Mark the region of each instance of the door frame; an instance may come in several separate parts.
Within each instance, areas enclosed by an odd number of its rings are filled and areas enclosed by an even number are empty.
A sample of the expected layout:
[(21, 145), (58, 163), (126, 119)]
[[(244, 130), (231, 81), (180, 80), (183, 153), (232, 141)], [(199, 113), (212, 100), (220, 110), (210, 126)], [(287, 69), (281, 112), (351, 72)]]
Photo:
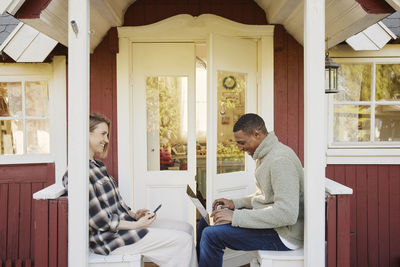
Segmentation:
[(144, 26), (134, 26), (118, 27), (119, 49), (117, 56), (117, 111), (118, 153), (118, 168), (119, 186), (121, 194), (129, 205), (133, 205), (133, 155), (133, 141), (132, 137), (135, 133), (133, 127), (132, 105), (133, 101), (132, 60), (131, 43), (136, 42), (197, 42), (202, 43), (207, 42), (210, 32), (218, 34), (235, 37), (257, 39), (258, 61), (257, 88), (257, 112), (264, 120), (269, 129), (273, 132), (274, 120), (274, 47), (273, 41), (274, 25), (248, 25), (239, 23), (211, 14), (205, 14), (195, 17), (186, 14), (174, 16), (156, 23)]

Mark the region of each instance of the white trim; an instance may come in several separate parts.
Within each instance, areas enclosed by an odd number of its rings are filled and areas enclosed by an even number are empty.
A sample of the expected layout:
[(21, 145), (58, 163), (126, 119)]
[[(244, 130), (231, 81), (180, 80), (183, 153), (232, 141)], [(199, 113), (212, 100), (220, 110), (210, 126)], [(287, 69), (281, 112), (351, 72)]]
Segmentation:
[[(121, 194), (123, 198), (131, 208), (133, 204), (133, 171), (132, 167), (133, 157), (132, 143), (134, 131), (132, 129), (132, 118), (133, 116), (131, 108), (132, 98), (132, 84), (130, 76), (131, 70), (131, 47), (128, 38), (119, 38), (119, 52), (117, 55), (117, 101), (118, 141), (118, 166), (119, 188)], [(129, 136), (131, 132), (133, 136)]]
[(15, 14), (19, 9), (25, 1), (26, 0), (4, 0), (0, 1), (0, 14), (2, 15), (6, 13), (7, 12), (12, 15), (16, 15)]
[(68, 172), (69, 176), (68, 187), (68, 267), (83, 266), (88, 266), (89, 244), (88, 238), (89, 228), (89, 207), (88, 203), (89, 163), (89, 102), (90, 52), (89, 48), (90, 42), (90, 37), (89, 33), (90, 25), (90, 4), (89, 0), (68, 0), (68, 21), (75, 21), (77, 28), (76, 32), (73, 31), (71, 25), (68, 24)]
[(266, 37), (262, 37), (260, 41), (258, 47), (259, 59), (258, 80), (258, 107), (257, 109), (259, 114), (264, 120), (267, 127), (268, 131), (274, 131), (274, 113), (269, 111), (274, 110), (274, 47), (273, 36), (268, 36)]
[[(65, 172), (66, 166), (66, 103), (66, 64), (64, 56), (55, 56), (52, 64), (46, 63), (0, 63), (0, 82), (13, 82), (36, 81), (45, 80), (48, 82), (49, 100), (49, 106), (48, 115), (50, 135), (50, 153), (46, 154), (3, 155), (0, 155), (0, 164), (21, 164), (44, 163), (55, 163), (56, 172), (56, 181)], [(8, 118), (0, 118), (8, 120)]]
[[(235, 37), (259, 39), (260, 65), (263, 69), (258, 79), (261, 84), (259, 87), (259, 96), (268, 99), (268, 103), (258, 103), (260, 115), (262, 115), (268, 124), (270, 129), (273, 128), (273, 109), (273, 76), (273, 39), (274, 25), (248, 25), (235, 22), (229, 20), (212, 14), (203, 14), (198, 17), (194, 17), (190, 15), (178, 15), (150, 25), (129, 27), (118, 27), (118, 32), (120, 49), (117, 58), (117, 83), (118, 153), (118, 172), (121, 194), (128, 203), (132, 205), (133, 199), (132, 193), (133, 173), (132, 167), (133, 157), (132, 151), (133, 129), (132, 114), (133, 84), (130, 75), (132, 68), (131, 64), (132, 60), (130, 42), (206, 42), (211, 32), (217, 34)], [(207, 139), (208, 146), (211, 150), (214, 146)], [(210, 64), (208, 67), (208, 75), (212, 72)], [(207, 187), (211, 184), (207, 182)], [(209, 127), (208, 131), (213, 130)], [(210, 191), (209, 187), (206, 191)]]
[(353, 192), (352, 188), (350, 188), (328, 178), (325, 178), (325, 191), (331, 195), (348, 195), (353, 193)]
[[(366, 159), (365, 154), (362, 150), (370, 150), (369, 154), (379, 157), (386, 157), (384, 161), (377, 164), (392, 164), (389, 162), (396, 162), (397, 158), (387, 158), (391, 156), (390, 151), (383, 153), (382, 151), (400, 147), (400, 142), (396, 141), (391, 142), (387, 141), (375, 141), (374, 128), (375, 130), (375, 106), (378, 105), (400, 105), (400, 101), (387, 101), (375, 100), (376, 72), (376, 64), (400, 64), (400, 58), (379, 58), (375, 57), (371, 58), (341, 58), (340, 53), (336, 51), (335, 55), (340, 57), (335, 57), (335, 61), (340, 64), (367, 64), (371, 66), (371, 101), (334, 101), (334, 95), (327, 95), (329, 109), (327, 110), (326, 117), (328, 118), (327, 135), (327, 153), (329, 164), (373, 164), (372, 158)], [(371, 141), (367, 142), (333, 142), (333, 125), (334, 113), (333, 111), (334, 105), (343, 105), (367, 105), (371, 107), (371, 114), (374, 114), (371, 118), (370, 125)], [(332, 154), (338, 154), (334, 151), (341, 151), (340, 154), (344, 151), (350, 151), (343, 154), (346, 159), (339, 159), (337, 155), (333, 159)], [(346, 49), (342, 48), (341, 51), (348, 56)], [(364, 51), (362, 54), (366, 56), (369, 54)], [(354, 152), (360, 149), (360, 152)], [(374, 53), (368, 53), (374, 55)], [(376, 158), (375, 161), (379, 161)]]
[(212, 14), (203, 14), (198, 17), (194, 17), (190, 15), (185, 14), (183, 15), (177, 15), (156, 23), (150, 25), (138, 26), (118, 27), (118, 34), (119, 38), (128, 38), (133, 42), (161, 42), (178, 41), (182, 42), (187, 41), (200, 41), (204, 42), (208, 38), (208, 34), (211, 32), (222, 35), (235, 37), (260, 38), (264, 36), (269, 36), (273, 37), (274, 25), (250, 25), (238, 23)]
[(365, 149), (361, 148), (349, 149), (344, 148), (340, 149), (327, 149), (327, 163), (330, 164), (400, 164), (400, 149), (378, 148), (372, 149)]
[(66, 100), (67, 96), (66, 81), (66, 56), (55, 56), (53, 59), (53, 80), (52, 84), (53, 90), (53, 103), (50, 115), (51, 119), (51, 127), (52, 131), (51, 138), (51, 151), (53, 151), (55, 166), (55, 183), (60, 182), (67, 167), (67, 114)]
[(326, 159), (325, 155), (326, 143), (326, 128), (322, 126), (326, 118), (324, 86), (325, 30), (325, 1), (315, 0), (305, 0), (304, 3), (304, 131), (304, 212), (304, 266), (311, 267), (325, 266), (325, 173)]

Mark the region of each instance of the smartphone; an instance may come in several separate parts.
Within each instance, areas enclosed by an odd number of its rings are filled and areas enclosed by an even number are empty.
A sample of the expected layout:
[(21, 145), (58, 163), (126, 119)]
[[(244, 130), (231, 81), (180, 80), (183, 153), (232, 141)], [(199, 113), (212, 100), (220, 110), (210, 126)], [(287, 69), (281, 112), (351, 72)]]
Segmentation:
[(162, 204), (161, 204), (152, 212), (155, 213), (161, 208)]
[(154, 215), (148, 218), (148, 219), (152, 219), (155, 215), (156, 212), (161, 208), (162, 204), (160, 204), (153, 212)]

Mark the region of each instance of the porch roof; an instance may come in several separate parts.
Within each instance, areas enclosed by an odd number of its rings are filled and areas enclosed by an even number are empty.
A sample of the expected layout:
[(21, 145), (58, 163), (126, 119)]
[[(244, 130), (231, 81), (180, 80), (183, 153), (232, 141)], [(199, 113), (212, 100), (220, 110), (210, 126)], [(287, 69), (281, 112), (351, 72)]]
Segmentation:
[[(399, 11), (400, 7), (394, 0), (326, 0), (326, 35), (325, 39), (329, 48), (360, 32), (394, 12), (394, 8)], [(68, 0), (6, 0), (0, 7), (0, 13), (7, 12), (14, 15), (22, 21), (55, 40), (68, 47)], [(92, 52), (101, 41), (111, 27), (122, 26), (124, 22), (124, 15), (128, 7), (137, 0), (112, 0), (97, 1), (91, 0), (92, 4), (90, 13), (91, 29), (90, 48)], [(299, 43), (303, 44), (304, 15), (303, 14), (304, 0), (284, 0), (280, 1), (268, 0), (254, 0), (265, 12), (268, 23), (273, 24), (282, 24), (285, 28)]]

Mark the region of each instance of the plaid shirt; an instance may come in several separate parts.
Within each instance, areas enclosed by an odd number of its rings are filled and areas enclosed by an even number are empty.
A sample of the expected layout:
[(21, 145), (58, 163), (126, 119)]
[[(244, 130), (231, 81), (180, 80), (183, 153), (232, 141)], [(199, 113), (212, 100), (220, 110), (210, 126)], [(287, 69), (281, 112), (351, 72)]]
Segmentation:
[[(119, 247), (135, 243), (145, 236), (148, 232), (148, 229), (128, 230), (117, 230), (120, 220), (133, 221), (137, 221), (128, 214), (130, 208), (125, 204), (113, 179), (107, 172), (105, 165), (101, 161), (97, 160), (89, 162), (89, 244), (91, 251), (97, 254), (107, 255), (112, 251)], [(68, 170), (63, 177), (63, 186), (68, 189)]]

